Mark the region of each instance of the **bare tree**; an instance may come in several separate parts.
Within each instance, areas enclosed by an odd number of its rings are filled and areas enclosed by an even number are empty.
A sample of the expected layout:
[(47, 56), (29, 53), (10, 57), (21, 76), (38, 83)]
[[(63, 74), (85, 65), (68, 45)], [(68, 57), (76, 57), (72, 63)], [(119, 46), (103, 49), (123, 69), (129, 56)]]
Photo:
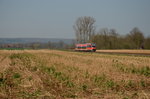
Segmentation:
[(119, 46), (118, 41), (118, 34), (116, 30), (114, 29), (110, 29), (109, 34), (110, 48), (114, 49), (118, 48), (118, 44)]
[(142, 47), (144, 42), (144, 37), (142, 32), (136, 27), (132, 29), (129, 35), (130, 37), (130, 39), (133, 44), (133, 48), (137, 48), (138, 49)]
[(93, 35), (94, 35), (95, 29), (94, 22), (95, 24), (95, 19), (93, 17), (89, 17), (85, 16), (86, 17), (79, 17), (76, 21), (75, 25), (73, 27), (75, 31), (76, 37), (77, 42), (82, 43), (84, 43), (90, 41)]
[(148, 38), (145, 38), (144, 46), (146, 49), (150, 49), (150, 37), (146, 37)]
[(102, 37), (103, 41), (104, 49), (108, 48), (109, 44), (109, 29), (107, 28), (102, 28), (99, 32), (99, 33)]

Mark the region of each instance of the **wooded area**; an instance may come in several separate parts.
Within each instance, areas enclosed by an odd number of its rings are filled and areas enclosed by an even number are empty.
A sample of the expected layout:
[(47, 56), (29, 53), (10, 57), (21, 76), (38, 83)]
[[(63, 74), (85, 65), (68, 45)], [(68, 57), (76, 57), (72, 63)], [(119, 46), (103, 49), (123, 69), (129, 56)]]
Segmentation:
[(96, 30), (95, 22), (97, 21), (92, 17), (88, 17), (86, 16), (84, 17), (79, 17), (76, 21), (74, 28), (76, 36), (76, 41), (79, 43), (84, 43), (89, 42), (96, 43), (97, 47), (97, 49), (150, 49), (150, 37), (144, 37), (144, 34), (139, 28), (135, 27), (127, 34), (125, 35), (121, 35), (115, 30), (117, 29), (112, 29), (104, 28), (100, 29), (97, 33), (95, 30)]
[(106, 28), (102, 29), (101, 28), (101, 32), (100, 30), (96, 35), (95, 34), (92, 40), (92, 42), (96, 43), (98, 49), (150, 49), (150, 37), (144, 37), (143, 33), (137, 28), (133, 28), (130, 33), (129, 33), (124, 36), (119, 35), (116, 31), (115, 29), (110, 29), (110, 30)]

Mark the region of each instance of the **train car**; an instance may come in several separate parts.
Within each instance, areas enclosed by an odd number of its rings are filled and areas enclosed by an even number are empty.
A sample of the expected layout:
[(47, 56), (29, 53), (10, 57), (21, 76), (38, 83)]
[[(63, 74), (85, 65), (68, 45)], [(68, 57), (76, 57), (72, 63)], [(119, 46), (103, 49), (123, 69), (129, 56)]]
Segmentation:
[(91, 52), (95, 52), (96, 50), (96, 44), (92, 43), (87, 43), (83, 44), (76, 44), (75, 49), (75, 51), (82, 51)]

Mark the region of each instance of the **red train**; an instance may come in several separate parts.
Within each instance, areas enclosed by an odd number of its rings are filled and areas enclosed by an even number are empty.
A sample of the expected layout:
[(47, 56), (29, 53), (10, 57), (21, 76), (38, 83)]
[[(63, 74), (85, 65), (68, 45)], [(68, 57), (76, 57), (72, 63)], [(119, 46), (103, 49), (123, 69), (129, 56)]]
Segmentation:
[(92, 43), (86, 43), (84, 44), (76, 44), (75, 49), (75, 51), (81, 51), (94, 52), (96, 51), (96, 44)]

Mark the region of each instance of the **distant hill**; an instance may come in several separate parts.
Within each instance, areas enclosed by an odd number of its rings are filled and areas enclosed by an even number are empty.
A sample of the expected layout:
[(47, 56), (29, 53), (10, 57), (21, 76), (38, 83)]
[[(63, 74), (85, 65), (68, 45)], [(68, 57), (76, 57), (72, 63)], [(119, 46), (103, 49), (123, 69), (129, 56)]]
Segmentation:
[(51, 42), (57, 42), (55, 43), (62, 41), (66, 44), (70, 44), (76, 40), (72, 39), (66, 39), (52, 38), (0, 38), (0, 44), (11, 44), (22, 43), (20, 44), (30, 43), (37, 42), (42, 43), (46, 43), (50, 41)]

